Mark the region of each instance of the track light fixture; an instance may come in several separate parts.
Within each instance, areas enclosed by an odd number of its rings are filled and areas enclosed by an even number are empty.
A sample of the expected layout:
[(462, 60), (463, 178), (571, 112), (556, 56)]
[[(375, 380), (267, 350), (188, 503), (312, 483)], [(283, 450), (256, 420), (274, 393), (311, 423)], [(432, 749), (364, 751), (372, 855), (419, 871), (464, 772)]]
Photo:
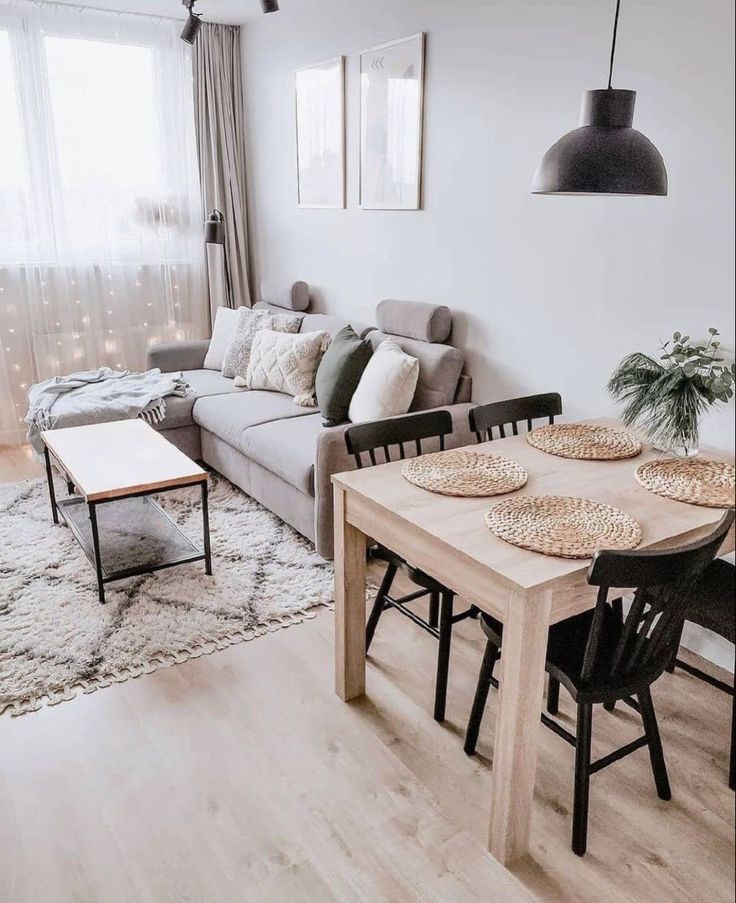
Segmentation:
[(189, 44), (194, 44), (198, 33), (201, 27), (201, 16), (193, 12), (195, 0), (182, 0), (182, 4), (188, 9), (188, 17), (180, 36), (182, 40)]
[[(182, 5), (186, 7), (188, 11), (188, 17), (181, 33), (181, 39), (189, 44), (194, 44), (202, 24), (201, 15), (193, 12), (194, 4), (197, 0), (182, 0)], [(260, 0), (261, 6), (263, 13), (270, 13), (279, 11), (280, 8), (278, 0)]]

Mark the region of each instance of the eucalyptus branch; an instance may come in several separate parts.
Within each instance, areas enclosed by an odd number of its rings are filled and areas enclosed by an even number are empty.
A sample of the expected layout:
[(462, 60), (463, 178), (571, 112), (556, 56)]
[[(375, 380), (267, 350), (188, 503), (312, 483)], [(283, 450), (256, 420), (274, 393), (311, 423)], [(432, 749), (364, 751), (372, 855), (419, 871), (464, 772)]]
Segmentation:
[(626, 425), (639, 425), (646, 429), (653, 441), (668, 447), (683, 446), (697, 446), (700, 418), (709, 407), (721, 403), (727, 403), (733, 397), (736, 380), (736, 365), (724, 366), (722, 357), (717, 356), (720, 345), (718, 329), (710, 328), (706, 343), (693, 344), (689, 336), (676, 331), (671, 339), (661, 344), (659, 361), (639, 352), (627, 355), (612, 374), (607, 387), (611, 395), (622, 403), (622, 419)]

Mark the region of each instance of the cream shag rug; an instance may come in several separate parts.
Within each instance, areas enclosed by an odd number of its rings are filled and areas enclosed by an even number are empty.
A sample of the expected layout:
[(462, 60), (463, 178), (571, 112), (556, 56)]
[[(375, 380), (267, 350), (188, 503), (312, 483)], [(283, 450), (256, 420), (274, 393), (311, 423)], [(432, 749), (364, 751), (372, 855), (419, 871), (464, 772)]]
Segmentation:
[[(0, 711), (18, 715), (73, 698), (79, 692), (89, 692), (243, 642), (314, 616), (315, 606), (329, 606), (333, 598), (333, 567), (316, 553), (312, 545), (259, 504), (219, 476), (210, 477), (210, 518), (214, 575), (207, 578), (201, 561), (106, 585), (106, 605), (99, 603), (93, 568), (66, 526), (53, 526), (45, 480), (0, 485)], [(159, 503), (197, 544), (201, 544), (200, 491), (186, 489), (158, 496)]]

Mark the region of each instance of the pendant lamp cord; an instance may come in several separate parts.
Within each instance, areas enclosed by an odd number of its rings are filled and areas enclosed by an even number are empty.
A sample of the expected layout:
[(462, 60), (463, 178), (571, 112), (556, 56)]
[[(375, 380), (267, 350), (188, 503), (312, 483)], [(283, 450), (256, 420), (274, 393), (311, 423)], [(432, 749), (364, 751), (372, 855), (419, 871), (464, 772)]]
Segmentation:
[(609, 73), (608, 86), (608, 90), (611, 90), (612, 86), (612, 79), (614, 63), (615, 51), (616, 47), (617, 33), (621, 0), (617, 0), (615, 14), (611, 49)]

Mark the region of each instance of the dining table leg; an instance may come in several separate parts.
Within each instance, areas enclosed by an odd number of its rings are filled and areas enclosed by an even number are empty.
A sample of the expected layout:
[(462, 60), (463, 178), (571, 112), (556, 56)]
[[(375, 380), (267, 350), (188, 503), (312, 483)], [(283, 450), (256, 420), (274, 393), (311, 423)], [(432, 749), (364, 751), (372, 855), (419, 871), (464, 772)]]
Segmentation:
[(363, 695), (365, 691), (366, 623), (366, 598), (365, 583), (366, 561), (366, 535), (347, 521), (346, 494), (339, 486), (334, 486), (334, 522), (335, 538), (334, 559), (335, 581), (335, 691), (345, 702)]
[(489, 835), (489, 850), (500, 863), (507, 864), (524, 855), (529, 848), (545, 668), (545, 660), (551, 609), (551, 590), (528, 593), (509, 591), (507, 600), (499, 681), (500, 710), (496, 726), (493, 766), (492, 805)]

